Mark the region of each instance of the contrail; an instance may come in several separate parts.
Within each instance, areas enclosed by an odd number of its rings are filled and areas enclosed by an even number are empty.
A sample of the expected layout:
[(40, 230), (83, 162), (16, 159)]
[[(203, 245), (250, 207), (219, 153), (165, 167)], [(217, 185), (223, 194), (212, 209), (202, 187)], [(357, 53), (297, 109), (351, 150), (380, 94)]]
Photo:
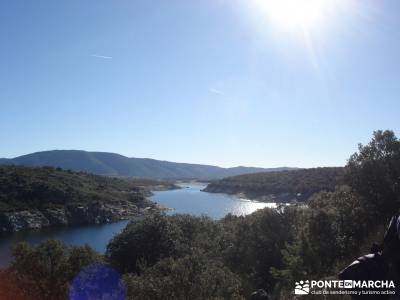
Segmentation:
[(99, 58), (106, 59), (111, 59), (114, 57), (101, 55), (93, 54), (89, 56)]

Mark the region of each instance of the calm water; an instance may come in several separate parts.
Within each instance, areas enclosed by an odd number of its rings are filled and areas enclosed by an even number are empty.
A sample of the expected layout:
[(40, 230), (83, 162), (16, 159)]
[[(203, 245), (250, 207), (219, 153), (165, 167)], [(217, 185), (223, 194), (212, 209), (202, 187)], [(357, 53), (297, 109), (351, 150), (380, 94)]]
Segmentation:
[(205, 185), (197, 184), (192, 184), (188, 185), (182, 184), (183, 189), (174, 190), (166, 192), (155, 192), (152, 200), (162, 205), (162, 206), (175, 209), (170, 213), (184, 213), (196, 215), (203, 215), (203, 214), (215, 219), (219, 219), (230, 213), (237, 215), (244, 215), (249, 214), (260, 208), (269, 207), (276, 207), (275, 203), (264, 203), (247, 200), (224, 194), (217, 194), (201, 192), (201, 189), (205, 188)]
[[(236, 197), (223, 194), (214, 194), (201, 192), (205, 185), (191, 184), (189, 185), (182, 185), (183, 189), (169, 191), (155, 192), (152, 200), (160, 204), (165, 207), (172, 208), (169, 214), (180, 213), (186, 213), (196, 215), (207, 215), (215, 219), (219, 219), (229, 213), (240, 215), (249, 214), (260, 208), (269, 207), (275, 207), (274, 203), (262, 203), (239, 199)], [(23, 232), (17, 233), (4, 237), (0, 237), (0, 266), (7, 265), (10, 261), (10, 252), (13, 245), (21, 241), (26, 241), (30, 243), (35, 244), (47, 239), (58, 239), (72, 245), (81, 245), (88, 244), (99, 252), (104, 253), (108, 241), (125, 227), (128, 221), (121, 221), (117, 223), (79, 227), (75, 227), (55, 228), (43, 230), (39, 232)]]

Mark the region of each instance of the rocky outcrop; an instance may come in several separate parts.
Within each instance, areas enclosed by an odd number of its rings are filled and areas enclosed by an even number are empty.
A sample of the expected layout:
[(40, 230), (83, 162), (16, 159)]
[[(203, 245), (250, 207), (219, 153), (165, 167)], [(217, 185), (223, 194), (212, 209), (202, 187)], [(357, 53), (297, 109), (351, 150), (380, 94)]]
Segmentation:
[(29, 211), (25, 210), (27, 211), (22, 211), (3, 213), (0, 214), (0, 232), (14, 232), (23, 230), (28, 229), (38, 229), (49, 226), (49, 221), (43, 214), (43, 213), (38, 210), (33, 210)]
[(31, 229), (39, 229), (47, 227), (107, 223), (129, 218), (155, 210), (162, 209), (146, 198), (152, 195), (151, 190), (170, 189), (178, 187), (169, 182), (141, 179), (106, 177), (80, 172), (73, 172), (51, 167), (35, 168), (12, 166), (0, 166), (0, 232), (13, 232)]
[(126, 201), (122, 201), (118, 203), (113, 202), (112, 204), (94, 203), (87, 205), (69, 205), (65, 207), (60, 207), (48, 208), (41, 210), (36, 209), (11, 212), (0, 212), (0, 232), (14, 232), (32, 229), (40, 229), (52, 226), (63, 226), (74, 225), (95, 224), (108, 223), (133, 217), (147, 212), (150, 210), (157, 209), (157, 205), (149, 200), (143, 200), (137, 204)]
[(69, 221), (66, 214), (66, 210), (63, 208), (49, 208), (45, 210), (44, 209), (43, 213), (45, 217), (49, 220), (49, 223), (54, 225), (55, 226), (59, 226), (68, 225)]

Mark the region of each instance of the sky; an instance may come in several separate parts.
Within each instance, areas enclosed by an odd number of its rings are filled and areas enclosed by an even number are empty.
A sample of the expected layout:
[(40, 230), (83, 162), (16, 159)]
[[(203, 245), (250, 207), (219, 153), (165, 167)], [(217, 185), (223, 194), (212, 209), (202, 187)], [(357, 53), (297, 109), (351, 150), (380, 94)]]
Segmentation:
[[(212, 164), (221, 166), (296, 167), (343, 166), (360, 143), (367, 143), (376, 129), (400, 130), (400, 1), (395, 0), (310, 0), (303, 0), (304, 5), (279, 7), (278, 0), (206, 0), (198, 1), (176, 0), (86, 0), (40, 1), (2, 0), (0, 8), (0, 157), (13, 157), (33, 152), (54, 149), (76, 149), (119, 153), (131, 157), (144, 157), (181, 162)], [(328, 2), (321, 8), (316, 1)]]

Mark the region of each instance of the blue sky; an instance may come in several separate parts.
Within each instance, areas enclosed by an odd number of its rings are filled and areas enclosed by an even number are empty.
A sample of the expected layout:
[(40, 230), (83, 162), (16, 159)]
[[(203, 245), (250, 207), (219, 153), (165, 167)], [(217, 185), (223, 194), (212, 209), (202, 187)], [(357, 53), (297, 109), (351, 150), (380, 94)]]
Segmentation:
[(359, 143), (367, 143), (375, 129), (390, 129), (399, 132), (400, 92), (400, 1), (374, 1), (326, 0), (343, 2), (305, 31), (297, 28), (285, 28), (275, 22), (271, 17), (249, 0), (209, 0), (195, 1), (179, 0), (105, 1), (94, 0), (42, 1), (3, 0), (0, 4), (0, 123), (1, 157), (12, 157), (36, 151), (55, 149), (77, 149), (115, 152), (132, 157), (147, 157), (173, 161), (214, 164), (224, 166), (246, 165), (267, 167), (288, 166), (308, 167), (344, 165)]

